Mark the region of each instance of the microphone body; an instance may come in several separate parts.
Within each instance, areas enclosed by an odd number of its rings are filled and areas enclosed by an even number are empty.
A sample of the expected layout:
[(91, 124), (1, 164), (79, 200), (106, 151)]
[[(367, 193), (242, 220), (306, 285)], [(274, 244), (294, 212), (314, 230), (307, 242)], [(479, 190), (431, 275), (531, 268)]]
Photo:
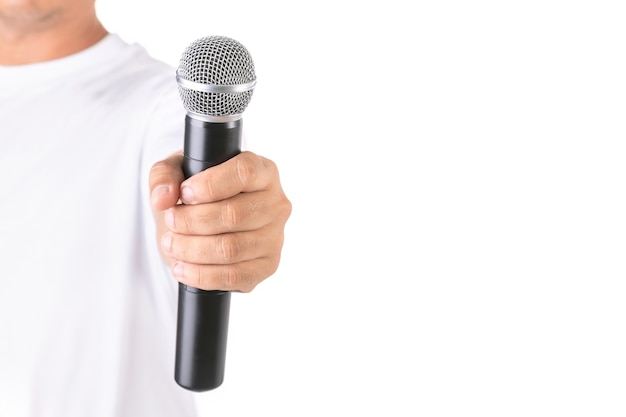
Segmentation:
[[(227, 291), (207, 291), (195, 288), (179, 283), (175, 373), (175, 380), (181, 386), (189, 390), (198, 392), (211, 390), (220, 386), (224, 379), (231, 293)], [(241, 141), (242, 123), (241, 119), (222, 123), (215, 123), (195, 119), (187, 115), (185, 118), (184, 155), (182, 168), (186, 179), (210, 167), (223, 163), (241, 152)]]

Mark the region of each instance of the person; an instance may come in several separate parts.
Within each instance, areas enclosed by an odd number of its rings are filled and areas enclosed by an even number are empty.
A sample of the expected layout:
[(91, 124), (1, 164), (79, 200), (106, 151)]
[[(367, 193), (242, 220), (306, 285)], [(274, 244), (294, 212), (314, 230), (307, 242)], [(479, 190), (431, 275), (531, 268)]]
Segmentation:
[(176, 384), (173, 379), (178, 281), (197, 288), (248, 292), (278, 269), (284, 238), (284, 229), (293, 207), (283, 191), (275, 162), (249, 151), (185, 180), (180, 167), (185, 111), (178, 95), (174, 68), (151, 57), (141, 45), (127, 43), (119, 35), (108, 32), (97, 16), (94, 0), (0, 0), (0, 175), (2, 179), (0, 235), (0, 252), (3, 265), (0, 295), (0, 416), (77, 416), (195, 416), (194, 395)]

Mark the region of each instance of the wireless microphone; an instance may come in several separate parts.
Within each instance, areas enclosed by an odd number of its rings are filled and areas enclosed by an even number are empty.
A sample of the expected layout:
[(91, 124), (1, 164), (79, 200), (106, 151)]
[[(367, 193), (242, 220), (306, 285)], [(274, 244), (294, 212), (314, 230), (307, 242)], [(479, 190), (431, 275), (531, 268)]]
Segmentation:
[[(180, 96), (187, 113), (185, 120), (183, 171), (186, 178), (225, 161), (241, 153), (242, 123), (242, 114), (250, 101), (256, 81), (253, 61), (247, 49), (237, 41), (223, 36), (208, 36), (192, 42), (182, 54), (176, 75)], [(206, 291), (179, 283), (175, 373), (175, 381), (184, 388), (198, 392), (214, 389), (222, 384), (224, 377), (230, 306), (230, 291)]]

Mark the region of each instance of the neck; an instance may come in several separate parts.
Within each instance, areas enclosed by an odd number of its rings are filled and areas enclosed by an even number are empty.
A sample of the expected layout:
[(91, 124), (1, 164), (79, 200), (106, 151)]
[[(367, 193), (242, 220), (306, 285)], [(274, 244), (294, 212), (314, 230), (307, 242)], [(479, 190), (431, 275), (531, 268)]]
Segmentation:
[(105, 37), (107, 32), (95, 15), (95, 10), (91, 13), (83, 13), (79, 16), (63, 9), (58, 9), (38, 14), (28, 13), (7, 15), (0, 13), (0, 65), (22, 65), (58, 59), (81, 51), (95, 44)]

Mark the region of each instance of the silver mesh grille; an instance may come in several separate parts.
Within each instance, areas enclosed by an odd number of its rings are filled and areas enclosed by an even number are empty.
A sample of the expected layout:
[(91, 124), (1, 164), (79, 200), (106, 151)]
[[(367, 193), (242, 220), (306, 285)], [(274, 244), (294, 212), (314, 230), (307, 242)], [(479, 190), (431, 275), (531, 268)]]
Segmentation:
[[(204, 85), (223, 86), (231, 86), (247, 84), (256, 80), (253, 61), (247, 49), (237, 41), (223, 36), (208, 36), (197, 40), (191, 43), (182, 54), (177, 71), (177, 75), (180, 79)], [(253, 90), (234, 93), (221, 93), (198, 91), (179, 84), (179, 92), (185, 109), (191, 112), (211, 116), (229, 116), (243, 113), (251, 98)]]

